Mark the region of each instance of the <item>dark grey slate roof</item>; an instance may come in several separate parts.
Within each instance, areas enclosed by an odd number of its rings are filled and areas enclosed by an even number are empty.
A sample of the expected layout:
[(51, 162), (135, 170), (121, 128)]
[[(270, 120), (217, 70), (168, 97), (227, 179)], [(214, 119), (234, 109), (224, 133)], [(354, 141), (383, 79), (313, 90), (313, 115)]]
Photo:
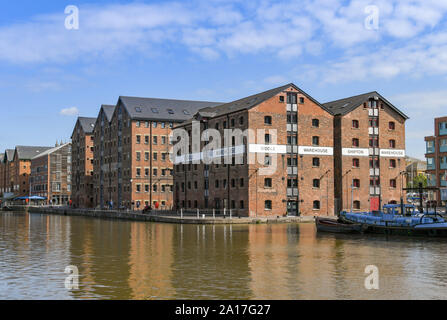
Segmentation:
[(32, 146), (17, 146), (15, 150), (15, 151), (17, 155), (20, 160), (30, 160), (35, 157), (35, 156), (52, 148), (52, 147)]
[(92, 133), (93, 131), (96, 120), (96, 118), (84, 117), (79, 117), (78, 120), (82, 128), (85, 133)]
[(115, 105), (102, 105), (101, 107), (105, 114), (108, 121), (110, 122), (112, 118), (114, 111), (116, 107)]
[[(282, 92), (290, 87), (294, 87), (299, 92), (315, 103), (323, 109), (330, 113), (328, 109), (298, 87), (294, 83), (291, 83), (266, 91), (253, 95), (228, 103), (224, 104), (214, 107), (201, 109), (195, 115), (207, 117), (216, 117), (231, 113), (240, 111), (250, 109), (269, 99)], [(187, 124), (192, 122), (193, 119), (180, 124), (179, 126), (183, 126)]]
[(5, 160), (7, 160), (11, 162), (13, 159), (15, 150), (13, 149), (7, 149), (5, 152)]
[(143, 120), (162, 120), (176, 122), (184, 121), (190, 119), (199, 109), (221, 105), (221, 102), (192, 101), (184, 100), (163, 99), (153, 98), (145, 98), (121, 96), (119, 99), (118, 104), (121, 102), (132, 119)]
[(360, 106), (365, 102), (369, 100), (370, 98), (377, 97), (384, 101), (389, 107), (395, 111), (405, 119), (410, 119), (406, 115), (377, 92), (373, 90), (373, 92), (366, 93), (326, 103), (322, 104), (334, 115), (345, 115), (351, 112)]

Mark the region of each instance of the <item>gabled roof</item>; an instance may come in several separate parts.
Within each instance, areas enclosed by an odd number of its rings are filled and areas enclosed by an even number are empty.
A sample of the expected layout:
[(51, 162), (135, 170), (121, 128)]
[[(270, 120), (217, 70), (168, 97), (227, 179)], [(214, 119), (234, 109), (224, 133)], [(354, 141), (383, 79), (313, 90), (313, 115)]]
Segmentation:
[(14, 154), (15, 150), (13, 149), (8, 149), (6, 150), (5, 151), (5, 156), (4, 161), (6, 161), (6, 160), (10, 162), (13, 161)]
[(51, 149), (51, 147), (33, 146), (17, 146), (15, 150), (15, 155), (17, 155), (20, 160), (30, 160), (39, 154), (50, 149)]
[(162, 120), (176, 122), (188, 120), (190, 118), (201, 108), (212, 107), (223, 104), (219, 102), (195, 101), (183, 100), (163, 99), (153, 98), (145, 98), (121, 96), (120, 97), (117, 105), (122, 104), (131, 118), (138, 120)]
[(112, 119), (116, 106), (114, 105), (108, 105), (103, 104), (101, 107), (97, 117), (95, 120), (95, 122), (93, 130), (94, 131), (96, 126), (101, 123), (101, 115), (103, 112), (106, 121), (110, 123)]
[[(291, 87), (295, 88), (297, 91), (326, 111), (331, 113), (328, 109), (298, 87), (292, 83), (285, 85), (272, 89), (253, 95), (228, 103), (214, 107), (200, 109), (194, 116), (210, 117), (211, 118), (221, 116), (227, 114), (250, 109), (271, 98), (287, 89)], [(191, 118), (190, 120), (179, 125), (179, 126), (183, 126), (193, 121)]]
[(384, 101), (388, 106), (400, 115), (406, 120), (410, 118), (406, 115), (377, 92), (373, 90), (373, 92), (366, 93), (326, 103), (322, 104), (334, 115), (345, 115), (351, 112), (360, 106), (371, 98), (377, 97)]
[(93, 132), (94, 127), (96, 120), (96, 118), (86, 117), (79, 117), (78, 120), (84, 133), (88, 134)]
[(115, 105), (102, 105), (101, 108), (103, 110), (106, 117), (109, 122), (111, 121), (114, 111), (116, 107)]
[(71, 145), (71, 143), (68, 143), (61, 145), (57, 147), (51, 148), (45, 151), (40, 153), (32, 158), (33, 159), (34, 159), (47, 155), (51, 154), (66, 146)]

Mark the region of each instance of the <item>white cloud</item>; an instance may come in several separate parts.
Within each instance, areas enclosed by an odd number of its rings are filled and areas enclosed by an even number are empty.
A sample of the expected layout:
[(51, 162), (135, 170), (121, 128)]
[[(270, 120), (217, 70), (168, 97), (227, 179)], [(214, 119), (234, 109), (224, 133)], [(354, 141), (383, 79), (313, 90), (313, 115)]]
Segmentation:
[(285, 1), (261, 0), (250, 2), (209, 0), (211, 1), (165, 2), (161, 4), (132, 3), (101, 6), (80, 6), (80, 30), (70, 31), (64, 28), (65, 15), (61, 12), (36, 17), (29, 22), (0, 27), (0, 61), (12, 63), (69, 63), (80, 59), (105, 58), (136, 53), (144, 55), (176, 46), (183, 46), (196, 55), (208, 60), (215, 60), (224, 56), (233, 57), (239, 54), (265, 54), (291, 62), (305, 54), (319, 57), (323, 54), (330, 56), (330, 60), (314, 62), (313, 67), (325, 75), (326, 82), (350, 81), (373, 77), (389, 79), (404, 74), (415, 77), (427, 74), (447, 75), (447, 34), (441, 31), (447, 14), (447, 1), (425, 0), (376, 0), (372, 2), (379, 7), (379, 30), (367, 30), (364, 25), (366, 17), (365, 7), (371, 4), (371, 0), (297, 0)]
[(63, 109), (60, 111), (60, 115), (67, 116), (78, 116), (80, 112), (78, 108), (74, 107), (70, 107), (72, 108), (67, 108)]
[(447, 115), (447, 90), (429, 90), (423, 91), (404, 93), (389, 97), (389, 100), (400, 109), (404, 111), (410, 118), (407, 122), (406, 142), (407, 148), (409, 153), (422, 159), (424, 158), (425, 145), (424, 138), (426, 136), (434, 135), (434, 118), (445, 116)]

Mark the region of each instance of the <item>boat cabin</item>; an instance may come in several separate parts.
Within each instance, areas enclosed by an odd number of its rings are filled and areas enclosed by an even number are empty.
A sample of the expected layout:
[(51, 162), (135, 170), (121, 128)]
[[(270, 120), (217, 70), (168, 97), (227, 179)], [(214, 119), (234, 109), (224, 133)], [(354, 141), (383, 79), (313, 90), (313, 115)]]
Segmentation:
[(400, 204), (388, 204), (383, 206), (383, 210), (385, 214), (393, 215), (412, 216), (416, 214), (416, 208), (414, 205), (406, 204), (404, 205), (403, 210), (404, 211), (402, 214), (402, 209)]

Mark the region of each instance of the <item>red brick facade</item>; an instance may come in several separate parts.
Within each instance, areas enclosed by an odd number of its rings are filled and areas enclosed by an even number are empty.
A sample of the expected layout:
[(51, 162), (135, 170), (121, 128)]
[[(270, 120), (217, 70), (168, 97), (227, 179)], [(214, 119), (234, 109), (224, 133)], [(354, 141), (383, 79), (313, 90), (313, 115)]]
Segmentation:
[(360, 211), (377, 210), (381, 204), (394, 203), (400, 203), (401, 196), (406, 197), (403, 191), (406, 181), (404, 173), (405, 167), (405, 118), (393, 110), (388, 103), (375, 95), (377, 101), (373, 98), (364, 100), (352, 111), (345, 115), (335, 116), (335, 161), (336, 165), (335, 194), (336, 204), (339, 210), (350, 210), (352, 205), (354, 210)]
[[(74, 207), (90, 208), (94, 207), (94, 200), (95, 198), (93, 186), (93, 173), (94, 153), (93, 155), (94, 146), (93, 127), (84, 127), (81, 123), (81, 117), (76, 124), (72, 136), (72, 203)], [(90, 118), (88, 123), (93, 123), (93, 119)]]
[[(255, 141), (244, 142), (244, 150), (261, 145), (272, 145), (284, 151), (271, 155), (276, 166), (275, 171), (264, 175), (265, 166), (262, 162), (248, 163), (246, 153), (243, 164), (212, 164), (208, 166), (204, 164), (176, 164), (175, 181), (175, 203), (177, 208), (198, 209), (225, 209), (241, 216), (284, 216), (288, 214), (295, 215), (334, 215), (333, 166), (333, 116), (312, 99), (292, 84), (250, 109), (232, 112), (202, 120), (201, 129), (209, 128), (218, 129), (223, 138), (225, 129), (254, 130), (255, 135), (259, 135)], [(312, 154), (312, 148), (323, 148), (330, 155)], [(249, 152), (250, 156), (265, 157), (264, 153)], [(183, 126), (189, 133), (193, 130), (191, 123)], [(273, 141), (265, 141), (265, 134), (272, 134)], [(298, 146), (307, 147), (307, 151), (300, 154)], [(197, 144), (190, 133), (190, 145)], [(312, 162), (315, 157), (318, 161)]]

